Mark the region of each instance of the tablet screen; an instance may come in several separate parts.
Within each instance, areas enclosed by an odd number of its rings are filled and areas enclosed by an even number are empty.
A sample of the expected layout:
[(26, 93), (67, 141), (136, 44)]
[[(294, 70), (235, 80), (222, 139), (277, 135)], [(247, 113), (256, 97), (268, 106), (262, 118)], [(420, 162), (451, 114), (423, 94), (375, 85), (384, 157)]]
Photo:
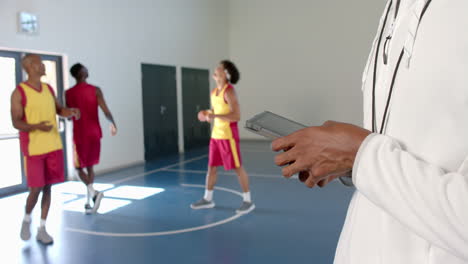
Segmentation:
[(306, 127), (306, 126), (283, 117), (270, 112), (264, 112), (260, 114), (247, 121), (247, 128), (254, 131), (266, 133), (270, 133), (274, 136), (280, 136), (278, 137), (286, 136), (290, 134)]

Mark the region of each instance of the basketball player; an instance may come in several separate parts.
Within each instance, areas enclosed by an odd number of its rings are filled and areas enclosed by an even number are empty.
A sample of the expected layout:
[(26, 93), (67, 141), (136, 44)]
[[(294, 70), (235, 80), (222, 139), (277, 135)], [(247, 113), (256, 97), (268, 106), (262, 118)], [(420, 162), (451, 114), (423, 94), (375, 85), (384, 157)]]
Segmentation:
[[(66, 100), (67, 106), (76, 108), (81, 111), (81, 119), (74, 119), (74, 136), (73, 136), (75, 148), (75, 166), (82, 181), (87, 187), (87, 198), (85, 206), (85, 213), (88, 214), (96, 213), (103, 197), (103, 193), (95, 190), (93, 186), (95, 177), (94, 166), (98, 164), (100, 159), (100, 152), (102, 133), (98, 115), (98, 106), (103, 111), (106, 117), (110, 122), (111, 135), (115, 136), (117, 132), (115, 121), (106, 103), (102, 90), (97, 87), (87, 83), (87, 79), (89, 76), (87, 68), (78, 63), (72, 66), (70, 70), (71, 75), (75, 78), (76, 82), (75, 86), (66, 91)], [(93, 206), (89, 205), (92, 198)]]
[(240, 119), (240, 108), (233, 84), (239, 82), (240, 74), (236, 66), (231, 61), (225, 60), (220, 62), (214, 73), (213, 77), (216, 82), (217, 86), (211, 93), (211, 100), (212, 110), (206, 110), (200, 111), (199, 116), (200, 121), (214, 122), (210, 143), (208, 171), (206, 179), (206, 187), (204, 197), (191, 205), (191, 209), (201, 209), (212, 208), (216, 205), (213, 200), (213, 191), (217, 178), (217, 167), (224, 166), (224, 170), (235, 170), (237, 174), (243, 193), (243, 203), (236, 212), (240, 214), (246, 214), (253, 210), (255, 206), (251, 199), (249, 188), (249, 178), (242, 164), (240, 152), (238, 122)]
[(41, 219), (36, 238), (40, 242), (44, 244), (53, 244), (53, 238), (46, 232), (46, 222), (51, 202), (51, 185), (64, 181), (64, 159), (62, 143), (57, 125), (57, 114), (65, 118), (74, 117), (79, 118), (80, 113), (78, 109), (63, 108), (56, 98), (53, 89), (47, 84), (41, 82), (41, 77), (45, 75), (45, 67), (39, 55), (29, 54), (22, 59), (22, 65), (28, 76), (28, 80), (18, 85), (11, 97), (11, 113), (13, 126), (20, 131), (20, 142), (22, 153), (24, 157), (24, 164), (29, 190), (20, 236), (24, 240), (29, 240), (31, 236), (30, 226), (32, 221), (31, 214), (38, 200), (38, 196), (42, 192), (41, 209), (42, 207)]

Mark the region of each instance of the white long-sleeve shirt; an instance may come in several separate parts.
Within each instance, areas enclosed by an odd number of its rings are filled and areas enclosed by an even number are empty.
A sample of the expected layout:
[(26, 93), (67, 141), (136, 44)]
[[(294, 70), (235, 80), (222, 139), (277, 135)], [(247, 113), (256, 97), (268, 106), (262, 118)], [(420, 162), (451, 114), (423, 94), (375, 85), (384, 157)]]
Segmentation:
[[(384, 66), (382, 53), (386, 36), (390, 34), (396, 0), (393, 0), (381, 45), (377, 62), (378, 68), (376, 76), (376, 122), (379, 129), (396, 65), (403, 46), (411, 51), (403, 57), (396, 79), (384, 134), (371, 134), (360, 147), (353, 169), (353, 182), (357, 189), (351, 202), (335, 256), (335, 264), (400, 264), (453, 264), (468, 263), (468, 22), (468, 0), (432, 0), (416, 31), (414, 25), (415, 10), (420, 0), (402, 0), (397, 18), (394, 22), (393, 34), (389, 48), (389, 62)], [(372, 90), (376, 42), (363, 78), (364, 125), (367, 129), (372, 130)], [(415, 35), (414, 45), (409, 48), (408, 33)]]

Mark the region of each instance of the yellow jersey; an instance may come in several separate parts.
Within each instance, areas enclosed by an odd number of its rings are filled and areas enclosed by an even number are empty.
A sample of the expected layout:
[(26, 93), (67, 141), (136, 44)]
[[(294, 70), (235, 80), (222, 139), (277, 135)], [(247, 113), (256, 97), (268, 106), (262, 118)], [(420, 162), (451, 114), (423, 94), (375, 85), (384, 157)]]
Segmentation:
[(23, 81), (17, 88), (20, 92), (22, 97), (22, 103), (24, 110), (24, 115), (23, 120), (29, 124), (37, 124), (45, 121), (52, 125), (53, 127), (51, 131), (47, 132), (36, 130), (29, 132), (20, 132), (20, 139), (22, 152), (26, 156), (36, 156), (45, 154), (62, 149), (63, 148), (57, 124), (57, 115), (54, 92), (48, 84), (42, 83), (40, 90), (36, 90)]
[[(236, 122), (230, 122), (219, 118), (215, 118), (212, 133), (211, 138), (216, 139), (234, 139), (239, 140), (238, 123)], [(211, 103), (213, 111), (215, 115), (225, 115), (231, 113), (231, 108), (227, 102), (225, 98), (225, 94), (228, 89), (235, 89), (232, 85), (227, 84), (218, 94), (216, 89), (214, 89), (211, 95)]]

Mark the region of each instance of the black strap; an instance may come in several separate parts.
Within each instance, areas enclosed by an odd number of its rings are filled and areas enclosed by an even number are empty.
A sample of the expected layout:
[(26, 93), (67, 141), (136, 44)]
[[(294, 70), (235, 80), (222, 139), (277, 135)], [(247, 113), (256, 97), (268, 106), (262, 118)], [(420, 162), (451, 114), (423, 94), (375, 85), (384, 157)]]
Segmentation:
[(398, 15), (400, 6), (401, 0), (397, 0), (396, 7), (394, 15), (394, 19), (396, 19)]
[(378, 56), (380, 49), (381, 42), (384, 31), (388, 20), (388, 16), (390, 12), (391, 8), (393, 4), (392, 0), (389, 5), (387, 10), (382, 28), (379, 36), (377, 45), (375, 53), (374, 67), (373, 76), (373, 80), (372, 101), (372, 132), (376, 132), (377, 128), (376, 127), (376, 120), (375, 115), (376, 117), (375, 98), (375, 94), (377, 75), (376, 77), (377, 72)]
[(382, 119), (382, 123), (380, 129), (380, 134), (383, 134), (384, 129), (390, 103), (393, 92), (394, 85), (402, 59), (404, 55), (404, 49), (403, 49), (400, 54), (395, 70), (393, 75), (391, 84), (388, 97), (387, 96), (387, 100), (385, 109), (384, 114)]
[[(402, 59), (404, 55), (404, 47), (400, 53), (396, 67), (394, 71), (391, 84), (388, 95), (384, 113), (379, 133), (383, 135), (385, 125), (392, 96), (396, 78), (398, 74)], [(375, 57), (376, 57), (374, 68), (374, 77), (372, 99), (373, 104), (372, 105), (373, 109), (372, 110), (372, 120), (373, 128), (372, 132), (376, 133), (377, 129), (375, 126), (376, 124), (375, 114), (376, 110), (375, 109), (375, 87), (376, 79), (375, 79), (377, 68), (378, 52)], [(428, 0), (425, 5), (422, 11), (420, 19), (420, 24), (426, 12), (432, 0)], [(381, 35), (379, 41), (380, 43), (384, 29), (382, 29)], [(388, 16), (388, 10), (387, 13)]]
[(433, 0), (428, 0), (426, 3), (426, 4), (423, 9), (420, 20), (421, 21), (425, 14), (429, 6), (432, 1)]

